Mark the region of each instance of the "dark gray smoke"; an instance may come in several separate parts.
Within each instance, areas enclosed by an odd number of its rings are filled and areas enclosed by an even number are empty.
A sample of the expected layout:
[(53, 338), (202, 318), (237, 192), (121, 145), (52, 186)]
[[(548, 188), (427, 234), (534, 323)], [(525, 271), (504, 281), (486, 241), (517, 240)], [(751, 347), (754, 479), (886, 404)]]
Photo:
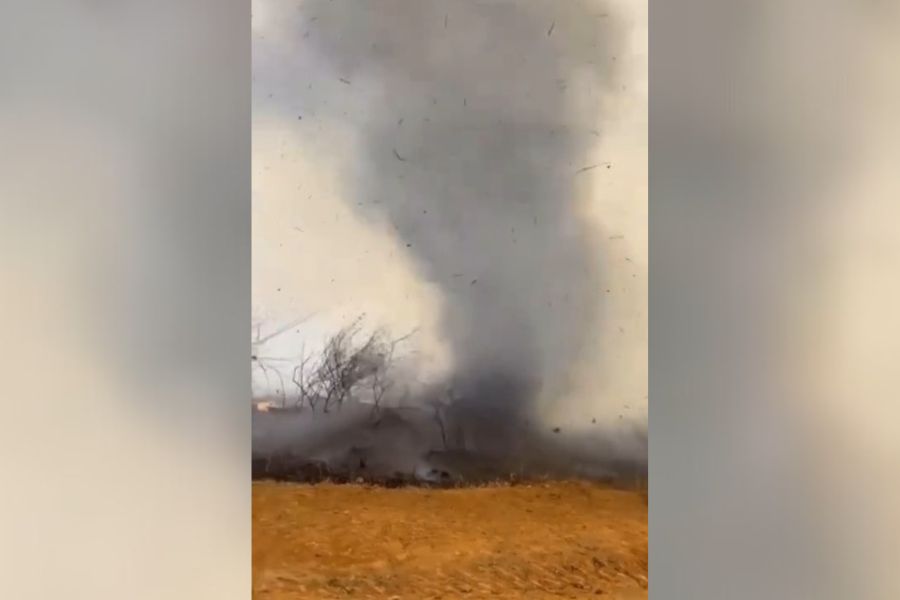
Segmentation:
[[(477, 396), (479, 404), (501, 401), (514, 409), (536, 392), (540, 375), (570, 364), (582, 348), (585, 335), (592, 330), (599, 302), (598, 257), (591, 255), (588, 230), (578, 215), (573, 183), (589, 142), (595, 142), (591, 123), (612, 67), (610, 16), (589, 10), (585, 2), (419, 2), (382, 0), (371, 2), (305, 2), (304, 14), (317, 19), (308, 39), (346, 82), (376, 80), (382, 89), (380, 101), (370, 106), (363, 125), (358, 155), (347, 161), (362, 172), (356, 201), (367, 214), (386, 215), (417, 261), (425, 277), (439, 285), (447, 301), (443, 332), (452, 343), (463, 397)], [(574, 65), (580, 66), (581, 81), (573, 81)], [(583, 111), (577, 104), (592, 97)]]
[[(565, 394), (569, 371), (596, 330), (601, 309), (602, 275), (591, 232), (580, 211), (585, 199), (576, 191), (580, 173), (607, 165), (589, 165), (586, 152), (602, 135), (602, 102), (614, 86), (618, 36), (615, 15), (596, 2), (384, 0), (306, 0), (287, 28), (297, 40), (286, 45), (325, 63), (330, 81), (320, 81), (321, 71), (305, 80), (302, 69), (285, 72), (277, 91), (281, 110), (303, 111), (303, 95), (315, 96), (317, 87), (327, 86), (335, 95), (365, 97), (364, 107), (340, 99), (315, 103), (316, 117), (353, 120), (358, 136), (355, 153), (345, 158), (347, 181), (357, 182), (353, 202), (363, 216), (386, 220), (415, 259), (423, 277), (437, 285), (444, 296), (443, 334), (451, 345), (455, 363), (453, 380), (433, 394), (453, 396), (448, 421), (459, 424), (450, 435), (469, 438), (458, 443), (485, 452), (520, 452), (529, 409), (539, 394)], [(264, 70), (268, 56), (259, 56), (256, 64)]]

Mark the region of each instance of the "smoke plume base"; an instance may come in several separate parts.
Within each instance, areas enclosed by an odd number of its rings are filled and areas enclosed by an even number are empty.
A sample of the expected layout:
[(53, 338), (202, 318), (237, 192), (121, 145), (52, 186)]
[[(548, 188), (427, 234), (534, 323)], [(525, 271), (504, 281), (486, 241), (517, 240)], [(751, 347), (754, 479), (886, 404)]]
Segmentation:
[[(483, 451), (470, 442), (469, 447), (443, 443), (441, 427), (428, 410), (421, 408), (384, 408), (374, 417), (371, 405), (353, 403), (334, 413), (321, 415), (291, 409), (254, 413), (254, 478), (312, 482), (328, 479), (334, 481), (363, 481), (386, 484), (438, 483), (465, 485), (502, 480), (526, 480), (575, 478), (612, 482), (646, 480), (646, 463), (634, 457), (646, 452), (646, 432), (638, 429), (627, 434), (620, 429), (598, 431), (595, 436), (568, 437), (563, 433), (550, 434), (559, 439), (550, 440), (533, 430), (519, 430), (521, 441), (518, 453)], [(464, 428), (463, 423), (449, 416), (449, 427)]]
[(571, 434), (556, 427), (544, 432), (514, 401), (520, 396), (514, 382), (496, 376), (465, 389), (436, 384), (411, 396), (403, 378), (409, 375), (401, 349), (408, 336), (390, 340), (382, 331), (364, 332), (361, 317), (328, 339), (319, 353), (302, 357), (291, 378), (297, 389), (288, 406), (287, 393), (253, 414), (254, 476), (307, 481), (322, 478), (386, 482), (473, 483), (512, 478), (576, 477), (594, 479), (641, 478), (646, 470), (646, 462), (634, 457), (646, 456), (646, 432), (639, 429), (628, 431), (596, 425), (592, 434)]

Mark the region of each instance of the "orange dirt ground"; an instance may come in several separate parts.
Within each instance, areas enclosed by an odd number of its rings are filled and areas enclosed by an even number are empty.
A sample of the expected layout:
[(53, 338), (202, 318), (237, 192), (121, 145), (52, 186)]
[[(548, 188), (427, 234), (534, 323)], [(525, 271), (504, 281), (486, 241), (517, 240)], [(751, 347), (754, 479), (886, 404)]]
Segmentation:
[(358, 485), (311, 485), (259, 482), (253, 484), (253, 597), (260, 600), (373, 598), (413, 600), (471, 598), (614, 598), (626, 600), (647, 598), (647, 506), (645, 493), (574, 482), (441, 490), (417, 488), (388, 489)]

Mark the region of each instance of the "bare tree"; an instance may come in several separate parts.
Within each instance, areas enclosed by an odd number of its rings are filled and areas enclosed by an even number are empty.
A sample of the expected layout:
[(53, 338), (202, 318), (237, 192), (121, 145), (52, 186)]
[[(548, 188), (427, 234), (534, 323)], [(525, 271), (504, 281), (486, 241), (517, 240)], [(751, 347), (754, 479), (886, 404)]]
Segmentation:
[(305, 344), (301, 350), (300, 364), (294, 367), (292, 374), (292, 380), (298, 390), (298, 395), (295, 405), (302, 410), (305, 401), (310, 407), (314, 411), (318, 400), (318, 396), (315, 392), (314, 388), (310, 383), (307, 373), (308, 365), (312, 357), (306, 356)]
[(253, 322), (254, 334), (251, 343), (251, 365), (260, 368), (266, 381), (267, 387), (270, 383), (269, 373), (273, 372), (277, 377), (280, 385), (278, 389), (282, 398), (282, 408), (286, 407), (287, 397), (284, 379), (281, 370), (271, 363), (291, 363), (293, 358), (265, 356), (260, 355), (259, 351), (267, 342), (312, 318), (316, 314), (314, 313), (293, 321), (279, 328), (273, 332), (263, 337), (261, 333), (261, 322)]
[(372, 374), (371, 378), (372, 382), (372, 395), (374, 410), (377, 413), (380, 409), (382, 400), (391, 390), (394, 386), (393, 372), (392, 371), (396, 351), (399, 345), (408, 339), (416, 333), (417, 329), (413, 329), (410, 333), (386, 343), (383, 337), (380, 337), (377, 344), (377, 353), (379, 357), (381, 368), (376, 369)]
[(448, 450), (445, 419), (445, 411), (448, 406), (453, 403), (453, 392), (452, 388), (448, 388), (445, 393), (446, 398), (434, 398), (429, 403), (434, 412), (433, 415), (436, 422), (438, 424), (442, 440), (443, 450)]
[[(388, 362), (385, 369), (379, 369), (371, 376), (371, 388), (373, 404), (373, 410), (377, 413), (380, 409), (382, 400), (385, 396), (390, 391), (393, 386), (394, 382), (387, 369), (391, 364)], [(389, 362), (392, 357), (388, 357)]]
[(328, 339), (316, 360), (306, 355), (305, 347), (301, 354), (301, 362), (293, 369), (292, 380), (298, 391), (298, 405), (308, 404), (314, 412), (319, 404), (325, 413), (335, 408), (340, 409), (347, 400), (356, 397), (358, 392), (364, 390), (371, 393), (376, 412), (393, 386), (392, 365), (398, 345), (412, 335), (415, 331), (401, 338), (390, 341), (382, 330), (373, 331), (361, 342), (357, 341), (362, 331), (362, 317), (360, 317)]

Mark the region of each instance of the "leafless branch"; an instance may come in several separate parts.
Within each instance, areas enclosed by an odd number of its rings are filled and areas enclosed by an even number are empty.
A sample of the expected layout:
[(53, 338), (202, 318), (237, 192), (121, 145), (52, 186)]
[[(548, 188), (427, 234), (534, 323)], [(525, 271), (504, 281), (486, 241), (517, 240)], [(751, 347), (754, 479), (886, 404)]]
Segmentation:
[(400, 338), (389, 340), (383, 331), (376, 330), (359, 341), (362, 330), (362, 317), (359, 317), (328, 339), (315, 359), (303, 349), (300, 362), (294, 369), (291, 378), (298, 391), (298, 405), (308, 404), (313, 411), (320, 405), (325, 413), (337, 408), (339, 410), (347, 400), (355, 398), (361, 392), (371, 394), (375, 413), (379, 409), (384, 399), (391, 391), (394, 385), (392, 367), (398, 346), (414, 334), (415, 330)]

